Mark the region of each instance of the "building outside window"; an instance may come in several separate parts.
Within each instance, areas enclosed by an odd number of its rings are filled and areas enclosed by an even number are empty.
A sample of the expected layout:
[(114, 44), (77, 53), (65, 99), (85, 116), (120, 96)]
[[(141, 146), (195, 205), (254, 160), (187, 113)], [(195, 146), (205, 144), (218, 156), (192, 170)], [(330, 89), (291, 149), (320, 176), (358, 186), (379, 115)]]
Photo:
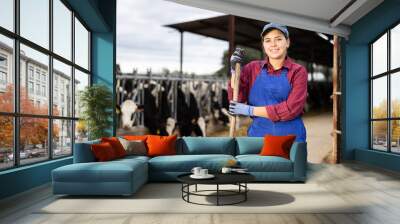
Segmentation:
[(42, 83), (46, 83), (46, 74), (44, 73), (43, 72), (41, 76), (42, 78)]
[(40, 84), (36, 84), (36, 95), (39, 96), (40, 96), (41, 92), (40, 91)]
[(34, 78), (34, 70), (32, 66), (29, 66), (28, 75), (30, 80), (33, 80)]
[(42, 96), (46, 97), (46, 86), (42, 85)]
[(2, 71), (1, 69), (0, 72), (0, 93), (3, 92), (5, 92), (7, 87), (7, 76), (6, 72)]
[(37, 67), (36, 72), (36, 79), (39, 83), (40, 79), (40, 74), (41, 74), (39, 69)]
[(28, 93), (30, 94), (34, 94), (34, 85), (32, 81), (29, 81), (28, 84)]
[[(89, 81), (82, 83), (82, 78), (89, 80), (90, 74), (90, 43), (89, 38), (91, 33), (62, 0), (52, 0), (52, 8), (48, 0), (39, 0), (31, 1), (25, 0), (20, 2), (19, 13), (11, 13), (14, 17), (21, 16), (14, 21), (19, 21), (17, 30), (0, 20), (0, 26), (8, 31), (0, 30), (0, 86), (9, 84), (12, 88), (0, 90), (0, 98), (6, 100), (0, 100), (0, 122), (4, 131), (0, 133), (0, 139), (7, 139), (0, 142), (1, 153), (5, 154), (4, 160), (0, 160), (0, 170), (8, 169), (27, 164), (37, 163), (55, 158), (72, 155), (72, 147), (76, 136), (83, 140), (87, 138), (84, 125), (77, 127), (79, 114), (74, 114), (71, 106), (79, 100), (78, 91), (72, 92), (71, 85), (89, 85)], [(17, 77), (20, 81), (20, 87), (16, 89), (13, 82), (14, 52), (20, 59), (19, 63), (20, 67)], [(53, 113), (49, 114), (50, 96), (53, 100)], [(53, 89), (47, 94), (51, 77), (53, 77)], [(18, 125), (19, 131), (18, 135), (13, 135), (14, 125)], [(19, 89), (20, 93), (18, 99), (13, 99), (14, 92)], [(63, 58), (62, 62), (52, 57), (53, 53)], [(14, 112), (14, 102), (20, 108), (20, 112)], [(33, 140), (31, 132), (43, 133), (38, 135)], [(79, 73), (79, 77), (73, 80), (73, 73)], [(15, 44), (19, 44), (18, 52), (14, 51)], [(13, 39), (7, 32), (11, 32), (15, 34)], [(57, 105), (57, 100), (61, 95), (60, 105)], [(53, 42), (53, 49), (51, 49), (49, 42)], [(52, 29), (48, 28), (51, 23), (53, 25)], [(76, 55), (73, 63), (72, 55)], [(17, 155), (20, 160), (14, 160)], [(60, 80), (64, 83), (59, 86)], [(16, 148), (17, 154), (13, 155)], [(8, 10), (13, 10), (11, 6)], [(33, 12), (43, 12), (39, 14)], [(76, 43), (74, 48), (72, 43)], [(53, 74), (48, 73), (53, 70)], [(41, 115), (39, 119), (36, 115)], [(15, 141), (19, 145), (14, 145)]]
[(8, 62), (7, 60), (7, 56), (3, 54), (0, 54), (0, 91), (5, 91), (5, 89), (7, 85), (7, 67)]
[(0, 70), (0, 84), (5, 86), (7, 83), (7, 74), (3, 71)]
[(400, 153), (400, 92), (397, 87), (400, 86), (400, 24), (398, 24), (388, 30), (371, 43), (370, 47), (371, 57), (371, 78), (370, 76), (371, 87), (371, 149), (376, 150), (394, 153)]
[(53, 102), (54, 106), (57, 106), (58, 104), (58, 89), (55, 89), (53, 95), (54, 93), (53, 98)]
[(3, 54), (0, 54), (0, 67), (3, 68), (7, 68), (7, 56)]

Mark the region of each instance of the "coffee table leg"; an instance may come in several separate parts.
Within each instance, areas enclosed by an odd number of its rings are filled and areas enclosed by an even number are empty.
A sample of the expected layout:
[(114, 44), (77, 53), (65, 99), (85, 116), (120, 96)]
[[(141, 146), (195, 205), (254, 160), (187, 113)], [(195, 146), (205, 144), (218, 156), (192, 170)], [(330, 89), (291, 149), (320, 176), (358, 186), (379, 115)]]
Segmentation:
[(247, 181), (245, 184), (245, 190), (244, 188), (245, 192), (245, 201), (247, 201), (247, 191), (248, 193), (247, 185)]
[(219, 206), (219, 184), (217, 184), (217, 206)]
[(187, 192), (188, 190), (187, 197), (187, 201), (190, 202), (189, 198), (190, 192), (190, 184), (188, 184)]
[(195, 190), (197, 193), (197, 183), (195, 186)]
[[(189, 202), (189, 195), (190, 185), (188, 184), (182, 184), (182, 190), (181, 188), (182, 194), (182, 199), (188, 202)], [(187, 191), (186, 193), (184, 192)], [(186, 196), (186, 200), (185, 198)]]

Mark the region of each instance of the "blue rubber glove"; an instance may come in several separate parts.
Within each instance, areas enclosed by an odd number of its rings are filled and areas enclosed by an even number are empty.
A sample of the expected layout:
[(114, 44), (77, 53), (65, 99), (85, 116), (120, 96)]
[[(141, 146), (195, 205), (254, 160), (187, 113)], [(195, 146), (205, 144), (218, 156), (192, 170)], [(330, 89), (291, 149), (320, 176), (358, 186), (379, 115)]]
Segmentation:
[(238, 115), (253, 116), (253, 113), (254, 107), (246, 104), (240, 103), (233, 101), (231, 101), (229, 107), (229, 112), (234, 115)]
[(231, 71), (232, 73), (235, 69), (235, 64), (238, 63), (242, 64), (244, 56), (244, 50), (240, 48), (236, 48), (232, 55), (231, 54), (230, 61), (231, 67)]

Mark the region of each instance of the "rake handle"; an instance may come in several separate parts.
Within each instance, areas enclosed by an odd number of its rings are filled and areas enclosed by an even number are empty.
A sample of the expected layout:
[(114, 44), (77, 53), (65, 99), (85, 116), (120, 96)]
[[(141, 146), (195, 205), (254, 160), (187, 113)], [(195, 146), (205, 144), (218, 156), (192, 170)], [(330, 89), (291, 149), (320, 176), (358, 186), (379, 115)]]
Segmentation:
[[(236, 63), (235, 66), (235, 75), (234, 79), (232, 84), (231, 82), (231, 86), (233, 90), (233, 101), (238, 101), (239, 87), (239, 83), (241, 71), (241, 68), (240, 63)], [(238, 115), (236, 115), (230, 117), (230, 129), (229, 136), (231, 137), (235, 137), (236, 127), (236, 123), (239, 119)]]

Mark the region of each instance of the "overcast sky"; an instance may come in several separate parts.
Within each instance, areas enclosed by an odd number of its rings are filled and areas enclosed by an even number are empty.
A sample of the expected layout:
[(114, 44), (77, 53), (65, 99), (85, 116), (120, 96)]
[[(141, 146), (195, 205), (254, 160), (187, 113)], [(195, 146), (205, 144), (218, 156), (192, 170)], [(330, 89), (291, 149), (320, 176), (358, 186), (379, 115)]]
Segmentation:
[[(167, 68), (171, 71), (175, 70), (179, 70), (179, 57), (180, 37), (179, 32), (169, 28), (163, 27), (163, 25), (171, 24), (189, 21), (221, 15), (223, 14), (186, 6), (162, 0), (117, 0), (117, 63), (120, 65), (123, 72), (130, 72), (136, 67), (140, 73), (145, 72), (147, 68), (151, 68), (153, 72), (159, 72), (163, 68)], [(184, 46), (183, 71), (198, 74), (208, 74), (213, 73), (221, 67), (221, 60), (224, 50), (228, 49), (228, 42), (222, 41), (184, 32)]]

